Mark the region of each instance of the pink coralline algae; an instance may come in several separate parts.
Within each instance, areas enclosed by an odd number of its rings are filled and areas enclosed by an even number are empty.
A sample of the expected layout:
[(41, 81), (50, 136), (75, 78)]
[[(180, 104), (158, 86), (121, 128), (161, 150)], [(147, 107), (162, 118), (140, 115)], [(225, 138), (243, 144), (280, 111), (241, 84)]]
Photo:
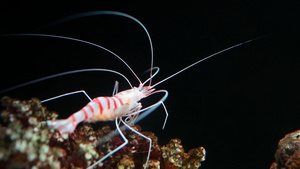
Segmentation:
[[(0, 133), (0, 167), (11, 169), (18, 168), (30, 168), (34, 169), (41, 168), (47, 169), (54, 168), (62, 168), (66, 169), (81, 168), (86, 168), (100, 159), (108, 153), (123, 143), (123, 141), (120, 136), (110, 138), (101, 144), (95, 144), (102, 138), (113, 131), (109, 126), (105, 126), (100, 129), (96, 130), (89, 124), (86, 123), (78, 126), (73, 134), (61, 135), (59, 132), (49, 128), (46, 124), (46, 120), (54, 120), (58, 117), (57, 113), (48, 111), (40, 102), (38, 99), (34, 99), (23, 101), (6, 97), (2, 97), (2, 104), (5, 108), (1, 114)], [(157, 136), (151, 132), (142, 132), (140, 127), (136, 125), (133, 129), (152, 139), (151, 153), (147, 168), (156, 169), (197, 169), (205, 159), (206, 153), (203, 147), (196, 148), (191, 150), (186, 154), (179, 139), (172, 139), (166, 146), (159, 146)], [(102, 169), (127, 168), (125, 169), (143, 168), (147, 156), (149, 144), (147, 140), (133, 132), (128, 130), (123, 132), (128, 140), (128, 144), (94, 168)]]
[(278, 148), (276, 152), (275, 157), (276, 161), (271, 165), (270, 169), (300, 169), (300, 130), (297, 130), (297, 131), (287, 134), (284, 138), (280, 140), (278, 144)]

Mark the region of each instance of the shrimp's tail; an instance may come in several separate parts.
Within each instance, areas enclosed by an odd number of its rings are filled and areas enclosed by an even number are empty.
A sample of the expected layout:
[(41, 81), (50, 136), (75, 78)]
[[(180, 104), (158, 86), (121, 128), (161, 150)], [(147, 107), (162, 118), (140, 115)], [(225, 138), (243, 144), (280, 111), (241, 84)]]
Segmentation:
[(73, 133), (78, 123), (76, 123), (76, 122), (72, 120), (72, 116), (70, 116), (70, 117), (66, 119), (56, 120), (49, 120), (48, 119), (47, 124), (50, 128), (58, 130), (61, 134), (66, 133)]

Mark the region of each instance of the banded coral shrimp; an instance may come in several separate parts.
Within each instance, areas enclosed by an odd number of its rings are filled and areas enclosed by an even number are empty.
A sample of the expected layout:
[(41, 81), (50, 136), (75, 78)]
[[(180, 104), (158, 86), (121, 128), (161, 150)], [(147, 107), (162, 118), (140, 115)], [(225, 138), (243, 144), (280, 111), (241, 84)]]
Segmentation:
[[(180, 73), (201, 62), (209, 58), (221, 53), (247, 43), (251, 42), (252, 40), (249, 41), (246, 41), (244, 42), (225, 49), (221, 51), (207, 57), (198, 61), (191, 65), (181, 70), (176, 73), (157, 83), (153, 85), (148, 85), (151, 86), (150, 89)], [(136, 120), (135, 118), (137, 117), (129, 118), (129, 122), (137, 122), (146, 116), (150, 113), (159, 105), (163, 103), (167, 96), (167, 93), (168, 92), (164, 91), (166, 93), (165, 95), (160, 101), (153, 105), (149, 111), (143, 112)], [(83, 70), (71, 72), (65, 72), (62, 74), (51, 76), (49, 76), (44, 79), (38, 79), (37, 81), (33, 81), (29, 83), (34, 83), (38, 81), (42, 81), (46, 79), (49, 79), (55, 76), (70, 74), (87, 71), (93, 71), (90, 69), (85, 69)], [(42, 36), (66, 39), (77, 41), (79, 40), (56, 36), (52, 35), (48, 35), (26, 34), (22, 35), (25, 36)], [(100, 71), (104, 71), (113, 72), (112, 70), (98, 69)], [(119, 126), (117, 119), (116, 122), (115, 120), (117, 129)], [(109, 154), (105, 157), (99, 160), (105, 160), (105, 158), (111, 154)], [(153, 75), (150, 74), (150, 80), (152, 80), (153, 76)], [(94, 164), (95, 165), (89, 166), (92, 167), (98, 164), (99, 161)], [(123, 122), (121, 118), (120, 120), (124, 123), (122, 124), (127, 125), (127, 123)], [(115, 149), (116, 150), (111, 153), (112, 154), (119, 150), (117, 149)], [(135, 115), (135, 111), (131, 114), (129, 115)], [(118, 129), (119, 133), (121, 134), (120, 129)], [(69, 95), (72, 93), (68, 93), (65, 95)], [(150, 38), (149, 36), (150, 43), (152, 46)], [(122, 75), (116, 72), (113, 73), (116, 73), (122, 76)], [(151, 72), (153, 68), (151, 65)], [(15, 88), (19, 88), (21, 86), (18, 86)], [(48, 101), (49, 100), (44, 100), (44, 102)], [(20, 33), (18, 36), (22, 36)], [(82, 42), (84, 41), (80, 40), (78, 41)], [(56, 97), (52, 99), (56, 99), (58, 97)], [(137, 114), (141, 112), (137, 111)], [(118, 148), (122, 148), (121, 146)], [(148, 161), (147, 159), (146, 163), (147, 165), (147, 161)], [(10, 90), (13, 89), (12, 87)], [(150, 84), (152, 83), (150, 82), (149, 82)], [(23, 85), (28, 85), (26, 84), (25, 84)], [(132, 117), (130, 116), (129, 116), (127, 117)], [(130, 128), (131, 127), (127, 126), (128, 127)], [(150, 145), (149, 148), (151, 148)], [(148, 157), (149, 159), (149, 154)]]

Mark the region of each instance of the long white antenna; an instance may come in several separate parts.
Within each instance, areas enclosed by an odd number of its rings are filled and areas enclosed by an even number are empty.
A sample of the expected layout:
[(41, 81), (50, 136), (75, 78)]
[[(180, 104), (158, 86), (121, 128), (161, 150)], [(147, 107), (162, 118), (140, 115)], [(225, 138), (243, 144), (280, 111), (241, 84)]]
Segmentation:
[(202, 62), (203, 61), (215, 56), (222, 53), (237, 47), (253, 41), (253, 39), (246, 41), (235, 45), (222, 50), (206, 57), (197, 61), (194, 63), (184, 68), (177, 72), (162, 80), (150, 87), (151, 88), (152, 88), (175, 76), (188, 69)]
[[(92, 11), (90, 12), (86, 12), (73, 15), (69, 16), (66, 17), (56, 21), (47, 25), (40, 29), (42, 30), (45, 28), (50, 27), (67, 22), (72, 20), (90, 16), (103, 15), (113, 15), (125, 17), (130, 19), (134, 21), (140, 25), (142, 27), (146, 34), (149, 41), (150, 48), (151, 62), (150, 69), (151, 67), (150, 74), (149, 86), (151, 86), (152, 78), (151, 78), (153, 73), (152, 71), (154, 59), (153, 59), (154, 57), (153, 46), (151, 38), (149, 33), (145, 26), (137, 19), (134, 17), (125, 13), (114, 11)], [(133, 73), (136, 77), (137, 77), (133, 71), (129, 68)], [(140, 83), (141, 85), (141, 81), (138, 79)], [(129, 67), (127, 64), (125, 65), (128, 67)]]

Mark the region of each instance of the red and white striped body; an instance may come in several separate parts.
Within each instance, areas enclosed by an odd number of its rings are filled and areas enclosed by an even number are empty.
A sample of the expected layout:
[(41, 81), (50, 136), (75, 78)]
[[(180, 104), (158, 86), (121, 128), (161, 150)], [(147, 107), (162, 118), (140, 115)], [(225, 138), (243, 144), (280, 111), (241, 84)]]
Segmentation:
[(99, 97), (95, 98), (91, 101), (84, 107), (80, 110), (70, 116), (69, 118), (60, 120), (51, 121), (47, 121), (47, 123), (51, 128), (59, 130), (62, 133), (73, 133), (78, 123), (84, 121), (88, 122), (105, 121), (113, 120), (117, 117), (121, 117), (134, 112), (140, 110), (141, 106), (139, 101), (153, 91), (152, 88), (149, 92), (148, 87), (144, 87), (142, 88), (134, 88), (120, 92), (115, 95), (111, 97)]

